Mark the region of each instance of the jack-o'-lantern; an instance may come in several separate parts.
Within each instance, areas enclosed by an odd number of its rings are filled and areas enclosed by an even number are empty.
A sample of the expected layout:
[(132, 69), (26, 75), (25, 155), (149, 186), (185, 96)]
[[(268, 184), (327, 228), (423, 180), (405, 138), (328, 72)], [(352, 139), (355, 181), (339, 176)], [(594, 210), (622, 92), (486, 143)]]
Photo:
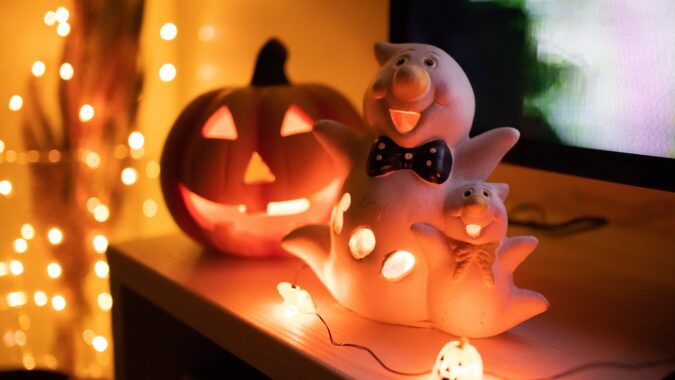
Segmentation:
[(260, 51), (250, 86), (236, 89), (220, 89), (203, 94), (191, 102), (178, 117), (166, 141), (161, 160), (161, 186), (167, 206), (178, 225), (195, 240), (223, 252), (245, 256), (265, 256), (286, 255), (280, 247), (280, 239), (292, 229), (305, 224), (326, 222), (346, 175), (337, 170), (329, 156), (311, 133), (314, 121), (325, 118), (338, 120), (358, 130), (363, 128), (361, 118), (347, 100), (335, 91), (323, 85), (311, 84), (294, 85), (287, 80), (284, 69), (287, 52), (279, 41), (272, 39)]

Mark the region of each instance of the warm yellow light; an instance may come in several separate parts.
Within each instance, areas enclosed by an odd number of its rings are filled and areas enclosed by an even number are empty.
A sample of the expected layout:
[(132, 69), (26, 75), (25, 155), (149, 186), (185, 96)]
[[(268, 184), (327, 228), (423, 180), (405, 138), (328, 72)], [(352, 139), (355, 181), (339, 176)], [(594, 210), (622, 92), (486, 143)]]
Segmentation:
[(19, 307), (25, 305), (27, 301), (27, 298), (25, 292), (21, 291), (17, 291), (13, 292), (7, 293), (6, 300), (9, 307)]
[(25, 354), (23, 357), (22, 363), (23, 363), (25, 369), (30, 371), (31, 370), (35, 369), (36, 364), (33, 356), (29, 354)]
[(63, 235), (62, 231), (58, 228), (57, 227), (53, 227), (48, 230), (48, 235), (47, 233), (48, 240), (51, 244), (55, 245), (60, 244), (63, 240)]
[(54, 163), (60, 161), (61, 155), (61, 153), (57, 150), (53, 149), (48, 152), (48, 158), (49, 162)]
[(94, 206), (93, 213), (94, 219), (99, 222), (104, 222), (108, 220), (110, 214), (109, 209), (106, 205), (102, 204), (100, 204), (95, 207)]
[(121, 181), (126, 185), (132, 185), (137, 182), (138, 176), (136, 169), (128, 167), (122, 170), (121, 175)]
[(96, 336), (92, 341), (92, 345), (94, 349), (98, 352), (104, 352), (107, 348), (108, 346), (108, 342), (106, 338), (101, 336)]
[(388, 256), (382, 267), (381, 273), (387, 280), (394, 281), (398, 281), (410, 273), (414, 268), (416, 259), (413, 254), (407, 251), (399, 250)]
[(211, 25), (205, 25), (201, 27), (200, 28), (198, 32), (198, 37), (200, 41), (204, 42), (208, 42), (214, 39), (215, 35), (215, 28)]
[(128, 138), (128, 144), (131, 149), (140, 149), (144, 146), (144, 142), (145, 142), (144, 136), (141, 132), (137, 131), (131, 132)]
[(26, 240), (22, 238), (17, 238), (19, 239), (14, 240), (13, 246), (15, 251), (16, 252), (21, 254), (26, 252), (28, 248), (28, 245)]
[(364, 258), (370, 254), (374, 250), (376, 243), (376, 239), (374, 234), (370, 228), (364, 227), (358, 227), (352, 234), (349, 240), (348, 245), (351, 253), (354, 258), (359, 260)]
[(158, 211), (158, 207), (157, 203), (153, 200), (152, 199), (148, 199), (144, 201), (143, 206), (143, 213), (146, 217), (150, 218), (155, 216), (156, 215)]
[(51, 303), (53, 308), (57, 311), (63, 311), (66, 307), (66, 301), (64, 297), (60, 295), (54, 295), (56, 296), (52, 297)]
[(313, 301), (309, 293), (305, 290), (296, 285), (286, 282), (282, 282), (277, 285), (277, 289), (284, 302), (285, 307), (286, 305), (286, 311), (291, 313), (284, 313), (288, 316), (294, 315), (298, 312), (306, 314), (314, 314), (316, 311)]
[(26, 344), (27, 338), (25, 332), (21, 330), (16, 330), (14, 334), (14, 338), (15, 342), (18, 346), (23, 346)]
[(272, 216), (287, 215), (293, 215), (301, 213), (309, 209), (310, 205), (309, 199), (303, 198), (280, 202), (269, 202), (267, 205), (267, 214)]
[(460, 341), (452, 341), (443, 346), (438, 355), (432, 373), (432, 379), (483, 380), (483, 367), (481, 355), (474, 346), (470, 344), (466, 338), (461, 338)]
[(111, 309), (113, 304), (113, 300), (111, 295), (108, 293), (100, 293), (97, 298), (98, 304), (101, 310), (106, 311), (112, 310)]
[(87, 122), (93, 119), (94, 115), (95, 114), (94, 109), (91, 105), (87, 104), (84, 104), (80, 109), (79, 113), (79, 117), (80, 121), (85, 122)]
[(8, 196), (11, 194), (12, 190), (12, 183), (8, 180), (4, 180), (0, 181), (0, 194), (2, 194), (4, 196)]
[(23, 104), (23, 100), (21, 96), (17, 95), (14, 95), (10, 98), (9, 105), (10, 110), (14, 111), (18, 111), (22, 108)]
[(38, 60), (33, 63), (31, 71), (35, 77), (39, 77), (43, 76), (46, 70), (46, 66), (43, 62)]
[(9, 274), (9, 268), (6, 262), (0, 262), (0, 277), (3, 277)]
[(9, 263), (9, 270), (12, 275), (16, 276), (21, 275), (24, 271), (24, 267), (22, 262), (18, 260), (11, 260)]
[(160, 171), (160, 166), (158, 162), (153, 160), (151, 160), (146, 164), (145, 171), (148, 178), (154, 179), (159, 177)]
[(96, 235), (93, 239), (93, 245), (94, 249), (97, 253), (101, 254), (105, 253), (106, 250), (108, 246), (108, 239), (103, 235), (98, 234), (100, 235)]
[(62, 272), (62, 268), (59, 264), (55, 262), (52, 262), (48, 264), (47, 269), (48, 274), (51, 278), (55, 279), (61, 276)]
[(21, 236), (26, 240), (30, 240), (34, 238), (35, 236), (35, 231), (32, 225), (27, 223), (26, 223), (22, 225), (21, 230)]
[(174, 65), (169, 63), (168, 63), (161, 66), (159, 72), (159, 76), (162, 81), (167, 82), (172, 81), (176, 76), (176, 69)]
[(100, 278), (107, 278), (107, 277), (109, 273), (109, 268), (108, 263), (102, 260), (100, 260), (95, 263), (94, 267), (94, 271), (96, 275)]
[(55, 15), (55, 20), (60, 23), (62, 23), (66, 22), (69, 18), (70, 13), (69, 12), (67, 8), (63, 7), (60, 7), (56, 10)]
[(101, 162), (101, 159), (99, 154), (95, 152), (91, 151), (86, 151), (84, 154), (84, 161), (87, 166), (92, 169), (95, 169), (99, 167)]
[(160, 29), (160, 36), (163, 40), (167, 40), (168, 41), (172, 40), (176, 37), (177, 33), (177, 28), (175, 24), (171, 23), (165, 23)]
[(62, 80), (69, 80), (73, 77), (74, 73), (74, 70), (72, 65), (71, 64), (66, 62), (61, 65), (59, 70), (59, 74)]
[(39, 290), (35, 292), (33, 297), (34, 301), (37, 306), (41, 307), (45, 306), (48, 302), (48, 298), (46, 293), (43, 291)]
[(44, 16), (43, 20), (46, 25), (51, 26), (55, 24), (56, 22), (56, 14), (55, 12), (50, 10), (51, 11), (46, 12), (45, 16)]
[(64, 22), (58, 24), (56, 31), (59, 36), (64, 37), (68, 36), (71, 30), (70, 24), (68, 22)]

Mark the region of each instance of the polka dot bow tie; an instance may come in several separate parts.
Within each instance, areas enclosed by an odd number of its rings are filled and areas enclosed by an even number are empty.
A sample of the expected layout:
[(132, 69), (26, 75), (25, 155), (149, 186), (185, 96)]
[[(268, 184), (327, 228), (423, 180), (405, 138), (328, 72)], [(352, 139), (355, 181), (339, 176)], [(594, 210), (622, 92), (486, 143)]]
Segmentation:
[(372, 145), (366, 166), (367, 174), (372, 177), (383, 175), (393, 171), (405, 169), (412, 170), (420, 177), (428, 182), (439, 184), (445, 182), (449, 176), (452, 165), (452, 156), (450, 150), (443, 140), (437, 139), (414, 148), (402, 148), (389, 138), (385, 136), (380, 136)]

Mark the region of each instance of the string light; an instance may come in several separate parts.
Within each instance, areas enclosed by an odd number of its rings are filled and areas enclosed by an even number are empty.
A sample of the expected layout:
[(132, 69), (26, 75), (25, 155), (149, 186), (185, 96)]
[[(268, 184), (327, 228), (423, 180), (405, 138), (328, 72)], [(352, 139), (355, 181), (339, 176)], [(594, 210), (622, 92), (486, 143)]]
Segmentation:
[(24, 271), (24, 267), (22, 262), (18, 260), (11, 260), (9, 263), (9, 270), (12, 275), (17, 276), (21, 275)]
[(8, 306), (14, 308), (19, 307), (25, 305), (27, 301), (25, 292), (21, 291), (14, 291), (16, 292), (11, 292), (7, 294), (6, 299)]
[(158, 208), (157, 204), (154, 200), (150, 199), (148, 199), (144, 201), (143, 206), (143, 212), (145, 216), (149, 218), (153, 217), (157, 214), (158, 210)]
[(87, 122), (93, 119), (94, 115), (94, 109), (92, 106), (88, 104), (84, 104), (80, 109), (79, 113), (79, 117), (80, 121), (85, 122)]
[(60, 23), (65, 23), (69, 18), (70, 13), (69, 12), (67, 8), (63, 7), (60, 7), (56, 10), (55, 15), (55, 20)]
[(28, 240), (32, 240), (35, 236), (35, 231), (32, 225), (30, 224), (26, 223), (22, 225), (21, 230), (21, 235), (23, 239)]
[(56, 22), (56, 14), (55, 12), (50, 10), (51, 11), (46, 12), (46, 13), (43, 19), (44, 23), (48, 26), (53, 26)]
[(132, 185), (137, 182), (138, 176), (138, 175), (137, 171), (133, 168), (127, 167), (122, 170), (121, 175), (121, 180), (124, 184), (129, 186)]
[(171, 23), (165, 23), (160, 29), (160, 37), (164, 40), (169, 41), (175, 39), (175, 38), (177, 34), (177, 28), (175, 24)]
[(43, 76), (46, 70), (46, 66), (43, 62), (38, 60), (33, 63), (31, 71), (35, 77), (39, 77)]
[(53, 296), (51, 302), (53, 308), (57, 311), (63, 311), (66, 307), (66, 301), (64, 297), (60, 295), (56, 294), (58, 295)]
[(55, 279), (60, 277), (62, 273), (62, 268), (59, 264), (55, 262), (48, 263), (47, 270), (49, 277)]
[(40, 290), (39, 290), (35, 292), (33, 297), (34, 301), (37, 306), (41, 307), (45, 306), (48, 302), (48, 298), (45, 292)]
[(100, 260), (95, 263), (94, 267), (94, 271), (97, 276), (98, 277), (103, 279), (108, 277), (109, 272), (109, 268), (108, 264), (104, 261)]
[(48, 230), (48, 235), (47, 233), (48, 240), (52, 245), (56, 245), (60, 244), (63, 240), (63, 235), (62, 231), (58, 228), (57, 227), (53, 227)]
[(93, 210), (93, 215), (95, 220), (102, 223), (108, 220), (110, 214), (109, 209), (106, 205), (102, 204), (98, 204)]
[(59, 73), (61, 79), (65, 80), (69, 80), (73, 77), (74, 73), (74, 71), (73, 66), (69, 63), (65, 62), (60, 66)]
[(0, 181), (0, 194), (2, 194), (4, 196), (8, 196), (11, 194), (12, 190), (12, 183), (8, 180), (4, 180)]
[(120, 160), (126, 158), (126, 157), (128, 153), (128, 149), (126, 145), (120, 144), (114, 148), (114, 155), (116, 159)]
[(101, 310), (106, 311), (107, 311), (111, 310), (113, 302), (112, 296), (108, 293), (100, 293), (97, 298), (98, 304)]
[(130, 148), (135, 150), (143, 148), (145, 140), (145, 139), (142, 133), (138, 131), (131, 132), (128, 138), (128, 144)]
[(26, 240), (22, 238), (17, 238), (19, 239), (14, 240), (13, 249), (14, 247), (15, 252), (21, 254), (26, 252), (28, 248), (28, 244)]
[(23, 100), (21, 96), (17, 95), (14, 95), (10, 98), (9, 105), (10, 110), (14, 111), (18, 111), (22, 108), (23, 104)]
[(71, 30), (70, 24), (68, 22), (64, 22), (58, 24), (56, 31), (59, 36), (64, 37), (68, 36)]
[(98, 234), (100, 235), (96, 235), (93, 239), (93, 245), (94, 249), (97, 253), (101, 254), (105, 253), (106, 250), (108, 246), (108, 239), (103, 235)]
[(171, 81), (175, 78), (176, 74), (176, 70), (175, 66), (169, 63), (168, 63), (161, 66), (159, 72), (159, 76), (161, 81), (167, 82)]
[(108, 342), (106, 338), (102, 336), (96, 336), (92, 341), (92, 345), (94, 349), (98, 352), (103, 352), (107, 349), (108, 345)]

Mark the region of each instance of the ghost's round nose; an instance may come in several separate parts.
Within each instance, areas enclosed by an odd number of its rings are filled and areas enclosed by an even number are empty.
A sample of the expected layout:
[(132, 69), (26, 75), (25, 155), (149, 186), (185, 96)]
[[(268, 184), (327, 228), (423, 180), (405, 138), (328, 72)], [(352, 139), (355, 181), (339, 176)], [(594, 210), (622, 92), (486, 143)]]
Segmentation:
[(403, 65), (396, 70), (393, 79), (393, 94), (399, 99), (405, 101), (412, 101), (423, 95), (428, 89), (430, 85), (430, 79), (426, 70), (416, 65)]
[(487, 200), (483, 197), (474, 193), (473, 195), (466, 199), (465, 204), (465, 209), (467, 214), (471, 216), (478, 217), (484, 215), (488, 208), (488, 204)]

